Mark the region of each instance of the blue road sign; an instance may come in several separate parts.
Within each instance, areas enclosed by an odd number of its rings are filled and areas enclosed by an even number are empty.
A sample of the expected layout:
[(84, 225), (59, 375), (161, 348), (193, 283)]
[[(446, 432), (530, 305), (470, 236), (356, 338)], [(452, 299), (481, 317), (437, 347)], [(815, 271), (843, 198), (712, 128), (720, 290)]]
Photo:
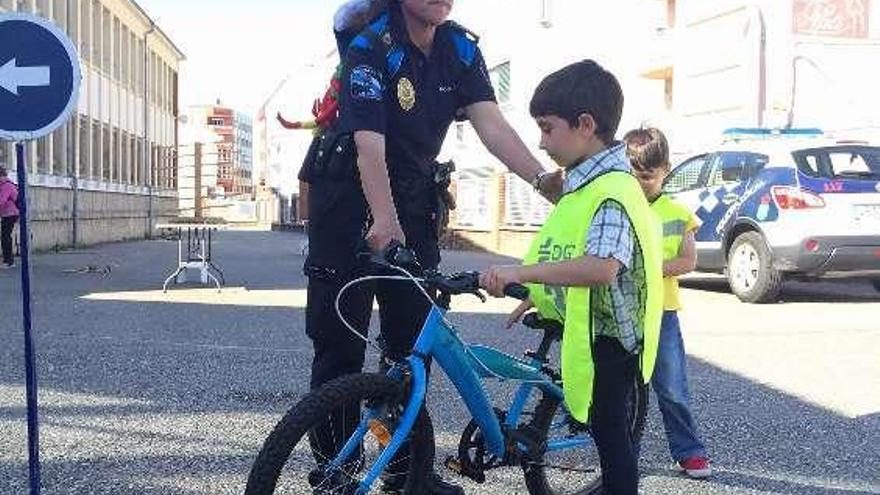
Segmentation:
[(63, 31), (46, 19), (27, 14), (10, 13), (0, 15), (0, 138), (9, 140), (20, 141), (35, 139), (49, 134), (65, 122), (74, 108), (78, 96), (81, 74), (78, 56), (73, 44)]
[(17, 174), (19, 187), (22, 299), (25, 352), (30, 494), (40, 495), (39, 428), (36, 372), (31, 317), (28, 211), (28, 183), (24, 141), (36, 139), (51, 133), (68, 119), (77, 99), (81, 76), (79, 60), (73, 44), (65, 34), (48, 20), (27, 14), (13, 13), (0, 15), (0, 139), (16, 140)]

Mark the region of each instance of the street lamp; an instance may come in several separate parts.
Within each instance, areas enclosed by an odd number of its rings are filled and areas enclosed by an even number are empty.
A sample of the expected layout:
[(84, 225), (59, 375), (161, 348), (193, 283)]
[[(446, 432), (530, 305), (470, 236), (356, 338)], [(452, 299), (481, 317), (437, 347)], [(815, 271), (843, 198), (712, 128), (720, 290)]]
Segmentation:
[(150, 165), (149, 158), (150, 154), (149, 143), (149, 98), (148, 91), (149, 87), (148, 83), (149, 79), (149, 61), (148, 36), (155, 32), (156, 26), (155, 22), (149, 18), (150, 28), (143, 34), (144, 54), (143, 88), (144, 102), (144, 145), (143, 156), (144, 160), (143, 177), (146, 178), (146, 183), (148, 192), (148, 212), (146, 238), (151, 238), (152, 230), (152, 219), (153, 215), (152, 208), (152, 189), (151, 178), (147, 178), (147, 174), (150, 170)]

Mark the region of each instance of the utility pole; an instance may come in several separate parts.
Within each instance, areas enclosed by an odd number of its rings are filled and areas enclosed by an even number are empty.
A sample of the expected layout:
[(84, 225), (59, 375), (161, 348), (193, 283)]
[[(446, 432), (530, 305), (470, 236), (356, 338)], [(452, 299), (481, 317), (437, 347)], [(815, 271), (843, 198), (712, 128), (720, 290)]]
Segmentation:
[(144, 166), (144, 172), (143, 177), (146, 181), (148, 196), (148, 208), (146, 237), (151, 239), (153, 224), (152, 171), (150, 165), (150, 159), (151, 153), (149, 141), (149, 108), (150, 104), (149, 99), (149, 59), (148, 36), (155, 31), (156, 26), (153, 20), (149, 18), (150, 28), (143, 34), (144, 53), (143, 68), (144, 122), (144, 148), (143, 152)]
[(200, 142), (194, 142), (194, 217), (198, 223), (203, 217), (202, 177), (202, 148), (203, 144)]
[[(71, 181), (72, 196), (71, 213), (71, 245), (74, 249), (77, 247), (79, 234), (78, 232), (79, 184), (78, 180), (79, 172), (79, 167), (76, 165), (79, 154), (79, 150), (77, 146), (77, 140), (80, 122), (78, 112), (74, 111), (73, 116), (67, 127), (67, 145), (66, 154), (68, 162), (68, 168)], [(69, 34), (72, 30), (72, 20), (79, 12), (71, 14), (71, 0), (66, 0), (66, 32)], [(82, 35), (82, 27), (81, 24), (78, 28), (80, 37)]]

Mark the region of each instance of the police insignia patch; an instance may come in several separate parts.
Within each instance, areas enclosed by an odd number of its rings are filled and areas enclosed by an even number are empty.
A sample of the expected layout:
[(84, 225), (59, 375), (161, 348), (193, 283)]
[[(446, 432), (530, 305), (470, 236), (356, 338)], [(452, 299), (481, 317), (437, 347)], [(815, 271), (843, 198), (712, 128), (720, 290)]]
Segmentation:
[(359, 65), (352, 70), (350, 78), (350, 89), (353, 99), (382, 101), (383, 87), (381, 80), (381, 75), (372, 67), (368, 65)]
[(408, 78), (404, 77), (398, 81), (397, 90), (398, 101), (402, 109), (408, 112), (415, 106), (416, 100), (416, 94), (415, 89), (411, 81)]

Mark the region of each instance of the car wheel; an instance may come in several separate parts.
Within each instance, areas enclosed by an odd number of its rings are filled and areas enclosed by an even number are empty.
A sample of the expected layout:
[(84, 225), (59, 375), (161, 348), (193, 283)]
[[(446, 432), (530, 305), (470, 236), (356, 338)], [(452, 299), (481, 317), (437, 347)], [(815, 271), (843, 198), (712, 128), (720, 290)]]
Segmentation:
[(730, 286), (734, 294), (742, 301), (753, 303), (763, 303), (776, 302), (782, 286), (783, 277), (781, 272), (773, 267), (771, 254), (761, 235), (756, 232), (745, 232), (735, 239), (728, 253), (727, 275)]

